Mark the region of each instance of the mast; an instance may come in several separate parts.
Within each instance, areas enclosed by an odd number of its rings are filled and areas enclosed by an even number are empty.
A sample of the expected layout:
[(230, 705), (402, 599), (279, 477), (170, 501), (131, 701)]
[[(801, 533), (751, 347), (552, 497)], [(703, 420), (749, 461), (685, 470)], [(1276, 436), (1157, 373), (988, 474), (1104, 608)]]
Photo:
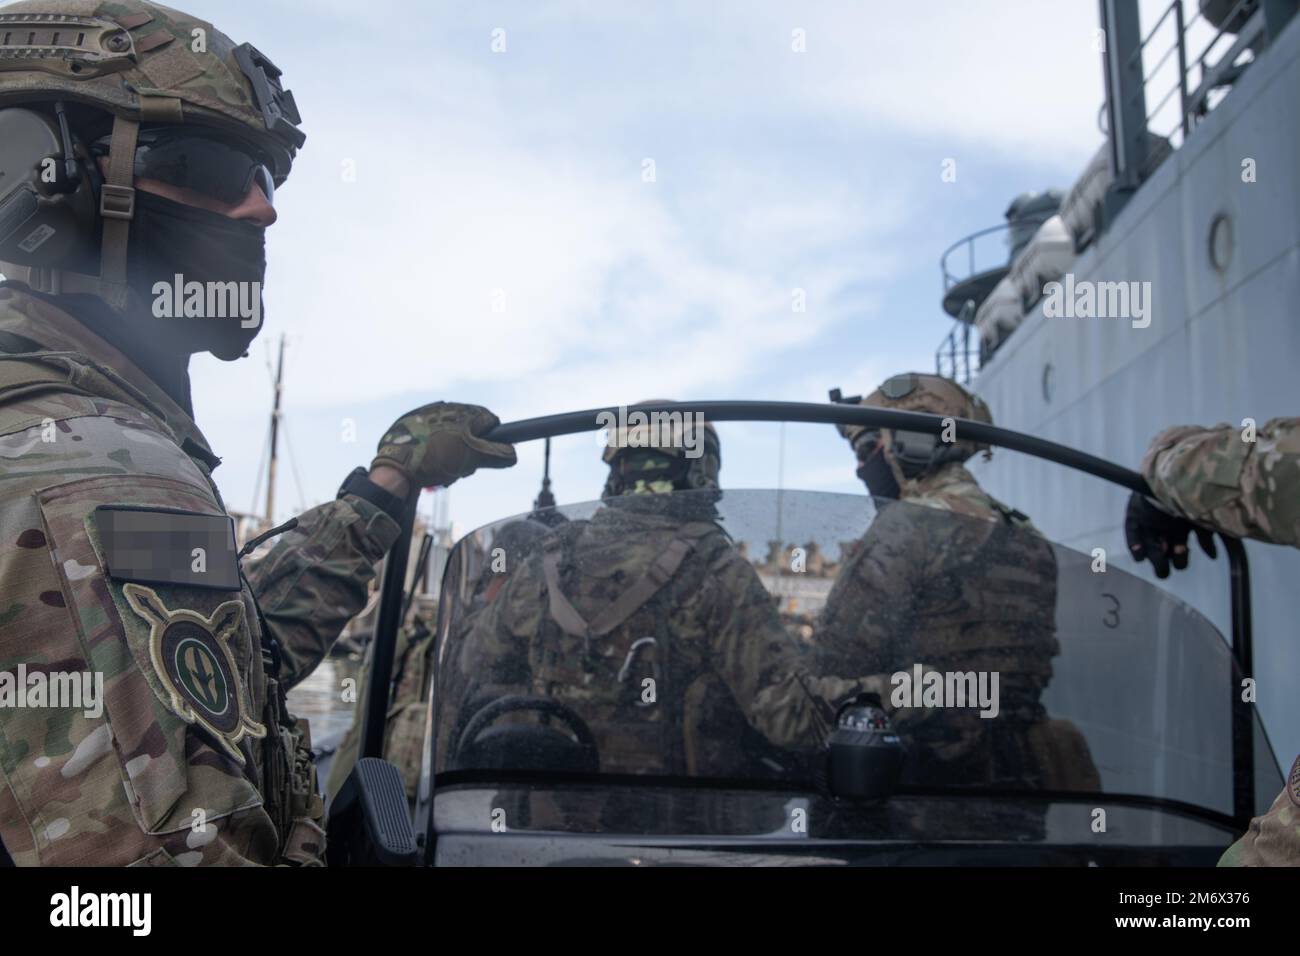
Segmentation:
[(784, 553), (783, 527), (783, 495), (784, 473), (785, 437), (785, 424), (783, 420), (779, 425), (778, 469), (776, 503), (776, 543), (779, 555)]
[(556, 500), (550, 488), (551, 482), (549, 476), (549, 466), (551, 446), (551, 441), (549, 437), (545, 440), (544, 457), (544, 472), (541, 489), (537, 498), (534, 503), (534, 510), (538, 511), (542, 509), (555, 507)]
[(280, 338), (277, 368), (274, 386), (273, 408), (271, 417), (270, 448), (268, 467), (268, 482), (265, 513), (267, 527), (274, 525), (274, 497), (276, 482), (279, 428), (281, 413), (281, 406), (285, 340), (283, 332)]

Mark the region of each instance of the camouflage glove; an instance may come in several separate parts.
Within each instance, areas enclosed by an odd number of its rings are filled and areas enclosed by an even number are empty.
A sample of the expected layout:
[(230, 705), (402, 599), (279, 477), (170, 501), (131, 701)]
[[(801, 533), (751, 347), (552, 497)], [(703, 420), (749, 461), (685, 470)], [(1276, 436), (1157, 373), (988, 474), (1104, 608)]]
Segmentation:
[(478, 467), (500, 468), (511, 467), (516, 463), (515, 451), (511, 445), (486, 441), (478, 437), (499, 425), (499, 418), (486, 409), (478, 406), (439, 402), (421, 407), (399, 418), (380, 440), (378, 453), (370, 468), (385, 465), (401, 471), (414, 487), (448, 486), (460, 478), (472, 475)]
[(1168, 578), (1171, 561), (1174, 569), (1181, 570), (1187, 568), (1189, 551), (1187, 544), (1189, 533), (1195, 531), (1199, 544), (1208, 557), (1215, 559), (1217, 552), (1211, 532), (1159, 507), (1148, 498), (1135, 492), (1130, 497), (1125, 518), (1125, 533), (1128, 546), (1135, 561), (1150, 560), (1158, 579)]

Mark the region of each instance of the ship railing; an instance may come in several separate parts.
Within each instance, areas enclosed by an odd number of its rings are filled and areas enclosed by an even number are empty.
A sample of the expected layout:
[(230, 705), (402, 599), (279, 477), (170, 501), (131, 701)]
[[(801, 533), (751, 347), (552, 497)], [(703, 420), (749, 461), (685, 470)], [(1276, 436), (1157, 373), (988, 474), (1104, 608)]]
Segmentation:
[[(989, 270), (1007, 265), (1009, 238), (1006, 234), (1012, 224), (1004, 222), (972, 233), (954, 243), (941, 255), (941, 267), (945, 294), (955, 286)], [(989, 263), (987, 249), (995, 244), (990, 237), (1000, 235), (1002, 239), (1000, 258)], [(958, 272), (961, 266), (957, 264), (962, 251), (965, 255), (965, 270)]]
[(968, 387), (981, 368), (983, 356), (978, 332), (973, 331), (974, 303), (968, 300), (961, 313), (954, 321), (950, 330), (936, 351), (935, 360), (936, 374)]
[[(1145, 115), (1149, 131), (1166, 139), (1172, 148), (1179, 148), (1199, 120), (1209, 113), (1293, 12), (1287, 0), (1238, 0), (1216, 26), (1198, 6), (1189, 18), (1184, 11), (1184, 0), (1172, 0), (1134, 52), (1128, 64), (1142, 63), (1143, 89), (1147, 103), (1156, 102)], [(1146, 67), (1149, 46), (1172, 30), (1173, 36), (1148, 71)], [(1188, 51), (1199, 47), (1200, 52), (1191, 56)], [(1170, 68), (1176, 75), (1169, 79)]]

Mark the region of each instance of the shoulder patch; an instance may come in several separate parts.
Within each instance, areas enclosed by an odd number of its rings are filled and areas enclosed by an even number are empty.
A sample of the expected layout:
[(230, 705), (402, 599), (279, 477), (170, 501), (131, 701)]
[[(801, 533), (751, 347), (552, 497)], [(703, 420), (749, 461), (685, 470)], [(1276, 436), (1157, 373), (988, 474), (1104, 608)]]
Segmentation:
[(95, 521), (103, 549), (108, 577), (114, 580), (150, 584), (168, 584), (233, 591), (241, 588), (233, 526), (229, 516), (167, 509), (154, 509), (109, 505), (95, 508)]
[(149, 658), (166, 693), (162, 698), (164, 705), (187, 723), (197, 723), (209, 732), (241, 766), (246, 761), (237, 744), (246, 736), (262, 739), (266, 733), (265, 727), (251, 719), (245, 711), (245, 699), (235, 659), (227, 643), (243, 625), (244, 603), (237, 599), (221, 603), (209, 617), (188, 609), (169, 610), (154, 589), (127, 582), (122, 592), (133, 610), (150, 624)]
[(1295, 806), (1300, 807), (1300, 756), (1297, 756), (1288, 776), (1286, 787), (1287, 794), (1291, 801)]

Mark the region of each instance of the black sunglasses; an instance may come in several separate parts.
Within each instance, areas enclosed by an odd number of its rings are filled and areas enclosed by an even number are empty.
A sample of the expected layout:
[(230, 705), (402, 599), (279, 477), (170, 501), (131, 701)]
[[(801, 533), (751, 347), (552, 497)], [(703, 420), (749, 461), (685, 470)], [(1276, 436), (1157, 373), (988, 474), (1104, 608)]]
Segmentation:
[[(178, 127), (142, 131), (139, 135), (133, 171), (135, 177), (157, 180), (179, 188), (188, 189), (230, 204), (236, 204), (243, 200), (255, 182), (260, 187), (268, 202), (274, 203), (275, 184), (273, 174), (263, 159), (255, 150), (228, 139)], [(108, 156), (111, 137), (104, 137), (91, 145), (92, 155)]]

